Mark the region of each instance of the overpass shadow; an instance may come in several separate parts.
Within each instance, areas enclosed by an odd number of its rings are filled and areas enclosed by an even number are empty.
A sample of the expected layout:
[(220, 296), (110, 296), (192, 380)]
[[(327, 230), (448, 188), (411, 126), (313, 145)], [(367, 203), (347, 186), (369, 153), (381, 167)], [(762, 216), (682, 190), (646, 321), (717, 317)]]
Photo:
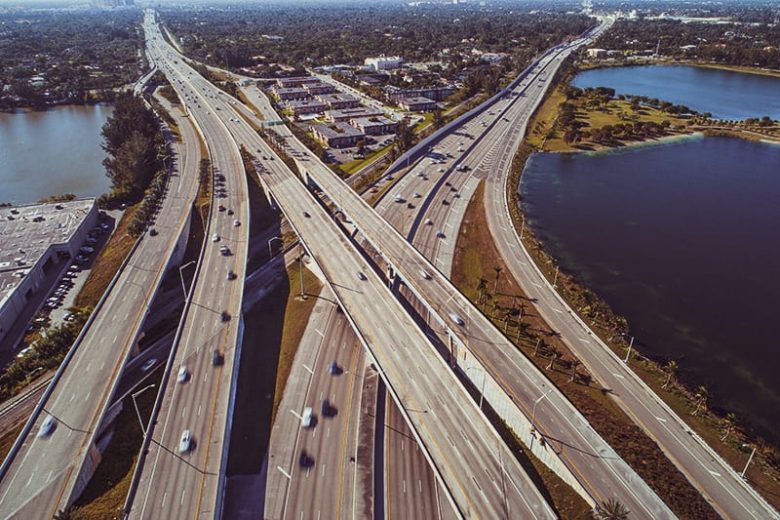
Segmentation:
[[(259, 474), (262, 468), (263, 460), (269, 444), (278, 366), (280, 362), (282, 337), (286, 303), (291, 290), (288, 278), (282, 275), (274, 289), (244, 313), (244, 330), (236, 394), (226, 472), (228, 477)], [(269, 260), (268, 241), (270, 237), (282, 237), (282, 214), (269, 204), (264, 192), (252, 173), (248, 171), (248, 182), (251, 213), (250, 224), (250, 253), (247, 263), (247, 272), (253, 272)], [(227, 515), (231, 510), (231, 503), (238, 502), (238, 496), (232, 499), (231, 486), (228, 480), (224, 510)], [(281, 253), (281, 240), (271, 240), (271, 252), (275, 255)], [(258, 512), (262, 512), (262, 496), (252, 498), (258, 501)], [(255, 509), (254, 504), (243, 503), (241, 509)]]

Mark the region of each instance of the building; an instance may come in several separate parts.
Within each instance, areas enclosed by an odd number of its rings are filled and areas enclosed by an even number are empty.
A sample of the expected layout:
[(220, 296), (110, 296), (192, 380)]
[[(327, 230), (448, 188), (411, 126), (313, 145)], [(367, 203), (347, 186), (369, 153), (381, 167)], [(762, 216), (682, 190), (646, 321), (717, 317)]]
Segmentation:
[(301, 100), (291, 100), (285, 103), (284, 107), (291, 110), (295, 116), (299, 116), (309, 114), (313, 114), (323, 112), (328, 109), (328, 105), (318, 100), (306, 99)]
[(318, 82), (320, 83), (309, 83), (304, 85), (303, 88), (307, 91), (310, 96), (325, 94), (336, 92), (336, 88), (332, 85), (328, 83)]
[(275, 94), (280, 101), (284, 101), (298, 99), (303, 99), (309, 97), (308, 92), (304, 88), (298, 87), (281, 87), (273, 89)]
[(311, 83), (319, 83), (320, 80), (311, 76), (300, 76), (298, 77), (287, 77), (277, 78), (276, 82), (278, 87), (285, 88), (296, 87), (300, 87), (306, 84)]
[(607, 57), (607, 50), (598, 48), (591, 48), (586, 50), (586, 55), (587, 53), (588, 58), (595, 59), (603, 58)]
[(399, 106), (405, 110), (409, 111), (418, 112), (432, 111), (437, 107), (436, 102), (426, 97), (418, 96), (408, 97), (402, 98), (399, 102)]
[(384, 90), (384, 94), (387, 100), (398, 104), (403, 98), (412, 97), (424, 97), (436, 101), (442, 101), (454, 93), (456, 89), (451, 85), (443, 86), (423, 88), (413, 89), (404, 89), (394, 86), (387, 86)]
[(398, 123), (381, 115), (376, 117), (367, 117), (357, 118), (350, 120), (350, 124), (358, 129), (366, 135), (382, 135), (395, 133)]
[(0, 341), (4, 338), (28, 303), (42, 302), (45, 297), (70, 263), (69, 259), (79, 256), (79, 249), (98, 220), (98, 210), (93, 198), (65, 202), (0, 208)]
[(366, 136), (361, 131), (347, 123), (340, 122), (329, 124), (320, 124), (311, 126), (311, 130), (317, 139), (328, 146), (334, 148), (344, 148), (354, 146)]
[(325, 94), (317, 97), (318, 100), (328, 105), (329, 109), (334, 110), (352, 108), (358, 107), (360, 103), (358, 99), (351, 95), (339, 93), (335, 93), (333, 94)]
[(403, 64), (403, 59), (398, 56), (388, 56), (383, 55), (376, 57), (366, 58), (364, 62), (365, 66), (376, 71), (389, 70), (398, 68)]
[(384, 111), (366, 107), (357, 107), (355, 108), (336, 110), (331, 110), (326, 112), (325, 115), (326, 120), (330, 122), (345, 122), (355, 118), (384, 116)]

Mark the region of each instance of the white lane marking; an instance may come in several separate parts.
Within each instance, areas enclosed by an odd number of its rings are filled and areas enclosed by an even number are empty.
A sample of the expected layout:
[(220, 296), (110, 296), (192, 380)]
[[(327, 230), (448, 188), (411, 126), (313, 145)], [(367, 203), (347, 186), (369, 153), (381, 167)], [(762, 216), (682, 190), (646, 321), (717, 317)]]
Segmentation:
[(186, 487), (185, 489), (182, 489), (182, 492), (180, 501), (180, 505), (183, 505), (185, 495), (186, 491)]
[(532, 284), (538, 288), (540, 288), (540, 290), (543, 286), (535, 282), (532, 282)]
[(564, 314), (562, 313), (564, 312), (559, 309), (555, 308), (551, 309), (555, 312), (559, 313), (560, 314)]
[(667, 422), (666, 419), (665, 419), (661, 417), (656, 416), (656, 419), (660, 422), (666, 423)]
[(163, 498), (161, 505), (161, 509), (164, 509), (167, 497), (167, 492), (165, 492)]
[(199, 404), (198, 409), (197, 415), (199, 416), (201, 415), (202, 405), (200, 405)]
[(618, 373), (614, 373), (614, 372), (611, 374), (617, 378), (621, 379), (625, 379), (624, 376)]

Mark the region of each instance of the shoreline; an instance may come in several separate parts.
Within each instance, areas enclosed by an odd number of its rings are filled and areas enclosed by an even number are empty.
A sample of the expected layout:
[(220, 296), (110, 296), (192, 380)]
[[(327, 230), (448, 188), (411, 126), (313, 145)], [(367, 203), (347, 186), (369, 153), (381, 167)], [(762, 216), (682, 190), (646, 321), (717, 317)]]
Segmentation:
[[(688, 413), (696, 401), (694, 388), (697, 383), (677, 378), (677, 369), (666, 369), (669, 360), (652, 357), (634, 348), (634, 372), (695, 431), (737, 471), (745, 456), (742, 444), (749, 443), (758, 448), (752, 480), (759, 470), (761, 477), (755, 488), (758, 492), (776, 485), (780, 477), (780, 469), (777, 462), (780, 458), (780, 447), (759, 436), (747, 424), (731, 420), (720, 404), (714, 403), (700, 416), (692, 416)], [(533, 153), (583, 153), (597, 155), (633, 151), (638, 148), (662, 145), (717, 136), (749, 140), (756, 142), (765, 141), (769, 144), (780, 145), (780, 140), (764, 139), (744, 133), (741, 129), (729, 129), (718, 135), (715, 129), (709, 129), (705, 126), (696, 125), (688, 132), (631, 142), (615, 147), (603, 146), (596, 150), (544, 150), (544, 141), (540, 146), (527, 143), (528, 135), (513, 156), (507, 189), (513, 224), (518, 230), (525, 218), (519, 191), (527, 161)], [(557, 275), (558, 294), (596, 334), (619, 356), (625, 353), (628, 343), (621, 334), (629, 332), (630, 324), (626, 318), (613, 310), (603, 298), (570, 273), (559, 271)], [(523, 242), (537, 267), (551, 283), (556, 275), (557, 260), (548, 252), (546, 245), (529, 226), (525, 226)], [(544, 101), (529, 121), (528, 128), (534, 128), (538, 124), (544, 128), (548, 123), (540, 114)], [(730, 440), (725, 443), (721, 437), (724, 430), (731, 432)], [(660, 384), (672, 373), (668, 386)], [(559, 103), (553, 112), (558, 115)], [(550, 89), (547, 98), (555, 91)], [(770, 489), (768, 493), (772, 496), (775, 492)], [(761, 493), (766, 499), (770, 497), (765, 493)]]
[(600, 69), (601, 68), (611, 68), (641, 66), (658, 66), (662, 65), (687, 66), (755, 75), (769, 77), (780, 78), (780, 70), (762, 68), (739, 65), (731, 65), (712, 62), (698, 62), (693, 60), (665, 59), (658, 60), (654, 59), (646, 59), (629, 62), (621, 61), (606, 62), (608, 61), (590, 62), (580, 67), (580, 71)]

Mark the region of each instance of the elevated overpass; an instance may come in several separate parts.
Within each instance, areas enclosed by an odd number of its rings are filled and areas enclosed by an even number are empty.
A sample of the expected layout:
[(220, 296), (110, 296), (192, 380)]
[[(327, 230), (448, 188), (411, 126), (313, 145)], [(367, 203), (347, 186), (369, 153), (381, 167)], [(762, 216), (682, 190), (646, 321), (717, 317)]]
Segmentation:
[[(190, 212), (197, 188), (198, 168), (198, 142), (192, 129), (183, 128), (185, 143), (173, 145), (179, 155), (179, 162), (169, 178), (167, 191), (156, 218), (157, 237), (146, 232), (138, 239), (58, 370), (0, 469), (0, 518), (49, 518), (75, 501), (102, 457), (95, 445), (103, 431), (103, 421), (118, 387), (119, 377), (126, 362), (136, 353), (138, 336), (148, 315), (148, 309), (161, 285), (166, 270), (178, 262), (178, 256), (183, 254), (189, 227)], [(38, 437), (42, 423), (50, 414), (57, 422), (56, 428), (48, 437)]]
[[(453, 385), (432, 345), (405, 312), (381, 279), (305, 187), (249, 126), (232, 117), (229, 101), (169, 51), (160, 54), (171, 62), (163, 69), (173, 80), (173, 85), (188, 97), (196, 92), (197, 108), (191, 112), (197, 118), (208, 116), (231, 129), (237, 141), (253, 152), (257, 150), (269, 158), (258, 164), (262, 180), (301, 239), (302, 244), (325, 277), (368, 353), (379, 367), (401, 408), (442, 481), (446, 484), (454, 503), (464, 517), (507, 517), (550, 518), (554, 514), (497, 434), (478, 411), (461, 386)], [(129, 504), (130, 516), (152, 518), (164, 513), (166, 517), (196, 515), (207, 511), (184, 503), (194, 498), (199, 486), (192, 487), (182, 472), (199, 473), (204, 481), (216, 478), (209, 469), (169, 453), (154, 457), (154, 480), (149, 480), (142, 475), (135, 497)], [(206, 133), (208, 138), (226, 139), (216, 128)], [(169, 449), (170, 444), (163, 438), (156, 441)], [(218, 504), (208, 514), (220, 514)], [(455, 436), (462, 437), (467, 442), (455, 442)], [(160, 37), (155, 44), (165, 47)], [(147, 25), (150, 32), (156, 29)]]

